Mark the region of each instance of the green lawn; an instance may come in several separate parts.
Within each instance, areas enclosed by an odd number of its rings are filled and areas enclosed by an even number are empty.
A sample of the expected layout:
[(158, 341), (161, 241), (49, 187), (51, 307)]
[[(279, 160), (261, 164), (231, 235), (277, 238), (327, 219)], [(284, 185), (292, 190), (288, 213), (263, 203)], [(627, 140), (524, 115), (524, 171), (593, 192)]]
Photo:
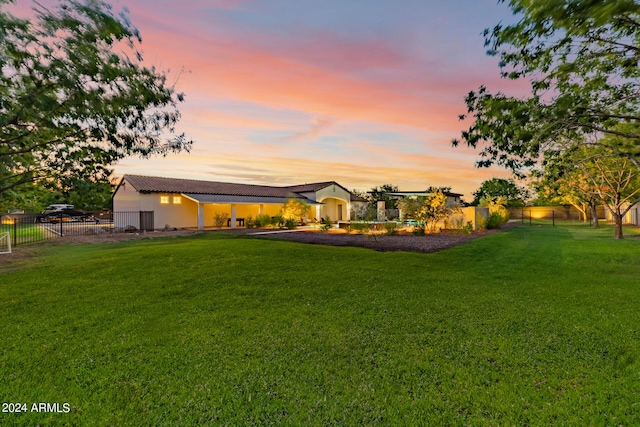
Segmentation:
[(211, 233), (190, 238), (149, 240), (116, 244), (49, 246), (39, 252), (40, 256), (0, 273), (0, 322), (2, 329), (0, 360), (0, 394), (2, 402), (49, 403), (70, 404), (71, 413), (0, 413), (0, 425), (184, 426), (189, 425), (384, 425), (640, 425), (640, 237), (626, 228), (627, 240), (615, 242), (611, 228), (596, 230), (576, 225), (559, 227), (522, 226), (435, 254), (379, 253), (363, 249), (316, 246)]
[(13, 224), (0, 224), (0, 233), (9, 232), (11, 236), (12, 246), (16, 241), (21, 244), (40, 241), (49, 238), (55, 237), (55, 233), (45, 228), (40, 224), (18, 224), (14, 226)]

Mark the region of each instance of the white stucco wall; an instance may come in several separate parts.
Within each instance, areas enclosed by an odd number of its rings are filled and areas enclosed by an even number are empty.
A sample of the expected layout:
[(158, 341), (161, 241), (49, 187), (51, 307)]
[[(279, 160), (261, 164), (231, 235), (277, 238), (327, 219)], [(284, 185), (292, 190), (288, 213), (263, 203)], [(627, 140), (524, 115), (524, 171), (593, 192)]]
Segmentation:
[(351, 196), (349, 192), (337, 185), (334, 184), (315, 192), (315, 200), (324, 204), (320, 209), (320, 216), (324, 218), (329, 216), (332, 221), (343, 220), (349, 220), (350, 208), (350, 202)]
[[(172, 228), (180, 228), (197, 227), (197, 203), (177, 193), (151, 193), (147, 194), (141, 194), (141, 201), (140, 206), (142, 211), (154, 211), (154, 224), (155, 228), (159, 229), (163, 228), (167, 225)], [(161, 204), (161, 196), (168, 196), (169, 200), (169, 204)], [(177, 204), (174, 203), (174, 197), (181, 197), (181, 203)]]
[(113, 198), (113, 210), (116, 212), (135, 212), (140, 211), (140, 194), (131, 184), (124, 180), (118, 188)]

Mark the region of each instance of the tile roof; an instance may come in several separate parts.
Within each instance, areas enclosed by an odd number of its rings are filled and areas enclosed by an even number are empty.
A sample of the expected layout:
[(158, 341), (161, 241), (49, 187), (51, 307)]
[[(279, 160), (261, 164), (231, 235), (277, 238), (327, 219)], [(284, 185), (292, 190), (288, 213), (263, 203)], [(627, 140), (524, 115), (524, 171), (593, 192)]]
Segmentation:
[(354, 194), (351, 194), (351, 201), (362, 202), (368, 202), (368, 200), (364, 198)]
[[(345, 188), (332, 181), (284, 187), (242, 184), (196, 180), (132, 175), (127, 174), (123, 177), (139, 192), (154, 192), (177, 193), (202, 194), (263, 197), (288, 198), (293, 197), (307, 199), (298, 193), (314, 192), (334, 184), (342, 188)], [(352, 200), (356, 197), (352, 195)]]
[(341, 187), (341, 186), (333, 181), (327, 181), (329, 182), (314, 183), (291, 186), (287, 187), (290, 191), (298, 193), (311, 192), (315, 192), (319, 190), (327, 187), (331, 185), (335, 184)]

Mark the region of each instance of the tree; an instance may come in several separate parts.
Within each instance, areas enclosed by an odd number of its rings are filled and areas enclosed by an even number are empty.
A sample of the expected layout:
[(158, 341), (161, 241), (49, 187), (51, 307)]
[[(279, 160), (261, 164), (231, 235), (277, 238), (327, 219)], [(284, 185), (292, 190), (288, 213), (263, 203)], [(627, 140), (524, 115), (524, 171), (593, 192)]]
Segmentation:
[(390, 184), (385, 184), (378, 187), (377, 186), (372, 188), (371, 189), (364, 198), (368, 200), (370, 204), (375, 205), (379, 201), (385, 201), (385, 209), (397, 209), (397, 200), (394, 198), (387, 195), (386, 193), (393, 192), (398, 192), (398, 186)]
[(284, 203), (281, 209), (281, 214), (284, 220), (288, 220), (301, 221), (305, 218), (310, 209), (310, 205), (301, 200), (295, 199), (290, 199), (285, 203)]
[(184, 94), (176, 93), (174, 86), (167, 83), (167, 74), (145, 66), (138, 45), (142, 42), (139, 33), (124, 13), (115, 16), (109, 5), (97, 0), (64, 0), (53, 10), (38, 6), (33, 20), (20, 19), (3, 10), (9, 0), (0, 0), (0, 195), (33, 182), (52, 182), (75, 179), (100, 181), (110, 175), (109, 167), (126, 156), (137, 155), (145, 157), (189, 150), (192, 143), (182, 134), (176, 134), (175, 128), (180, 116), (177, 105), (184, 100)]
[[(503, 77), (511, 79), (527, 79), (531, 86), (531, 96), (522, 99), (508, 96), (501, 93), (492, 94), (482, 85), (478, 91), (471, 91), (466, 97), (467, 113), (459, 118), (473, 117), (472, 125), (460, 135), (462, 140), (474, 148), (482, 146), (480, 167), (499, 164), (519, 173), (539, 161), (547, 151), (567, 150), (576, 145), (590, 143), (601, 146), (604, 140), (585, 138), (590, 135), (609, 134), (624, 137), (624, 143), (608, 146), (613, 152), (640, 168), (640, 128), (637, 123), (640, 118), (640, 68), (637, 61), (640, 56), (640, 4), (632, 0), (510, 0), (508, 5), (521, 19), (515, 24), (506, 26), (500, 24), (485, 31), (485, 45), (489, 48), (488, 53), (499, 57)], [(457, 146), (461, 142), (454, 139), (453, 144)]]
[(576, 158), (580, 160), (577, 165), (600, 201), (608, 208), (613, 217), (615, 225), (615, 239), (623, 239), (622, 219), (632, 206), (640, 201), (640, 170), (631, 163), (628, 158), (619, 155), (611, 150), (602, 148), (581, 147), (576, 153)]
[(599, 200), (596, 190), (582, 170), (575, 165), (583, 159), (576, 158), (576, 152), (570, 152), (553, 156), (548, 154), (543, 163), (542, 171), (534, 171), (535, 180), (534, 185), (540, 198), (560, 204), (568, 204), (574, 207), (582, 214), (584, 222), (587, 222), (587, 210), (591, 211), (592, 224), (595, 229), (599, 226), (596, 208)]
[(525, 204), (524, 200), (528, 197), (527, 189), (517, 186), (511, 179), (493, 178), (483, 182), (480, 187), (474, 194), (474, 201), (470, 204), (478, 206), (482, 199), (495, 200), (500, 197), (504, 197), (506, 208), (524, 206)]
[(398, 202), (398, 208), (402, 210), (409, 217), (415, 219), (418, 223), (423, 225), (424, 229), (433, 232), (436, 230), (437, 224), (448, 219), (450, 215), (458, 211), (458, 206), (452, 206), (447, 203), (447, 196), (441, 190), (437, 190), (425, 197), (407, 198), (403, 199)]

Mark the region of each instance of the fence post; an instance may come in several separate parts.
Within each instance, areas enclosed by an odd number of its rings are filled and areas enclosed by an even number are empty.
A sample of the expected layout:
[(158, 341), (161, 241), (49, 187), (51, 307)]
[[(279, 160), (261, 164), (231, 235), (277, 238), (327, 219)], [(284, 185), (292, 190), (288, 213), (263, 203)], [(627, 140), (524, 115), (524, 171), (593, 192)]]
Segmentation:
[(521, 208), (521, 223), (524, 224), (524, 208)]
[(531, 227), (532, 224), (532, 213), (530, 209), (529, 214), (529, 218), (530, 216), (529, 221)]
[(18, 219), (16, 218), (14, 218), (13, 223), (13, 245), (14, 247), (17, 246), (17, 225)]
[(555, 226), (555, 210), (552, 210), (552, 225)]
[(64, 236), (63, 235), (63, 224), (62, 217), (60, 217), (60, 237)]

